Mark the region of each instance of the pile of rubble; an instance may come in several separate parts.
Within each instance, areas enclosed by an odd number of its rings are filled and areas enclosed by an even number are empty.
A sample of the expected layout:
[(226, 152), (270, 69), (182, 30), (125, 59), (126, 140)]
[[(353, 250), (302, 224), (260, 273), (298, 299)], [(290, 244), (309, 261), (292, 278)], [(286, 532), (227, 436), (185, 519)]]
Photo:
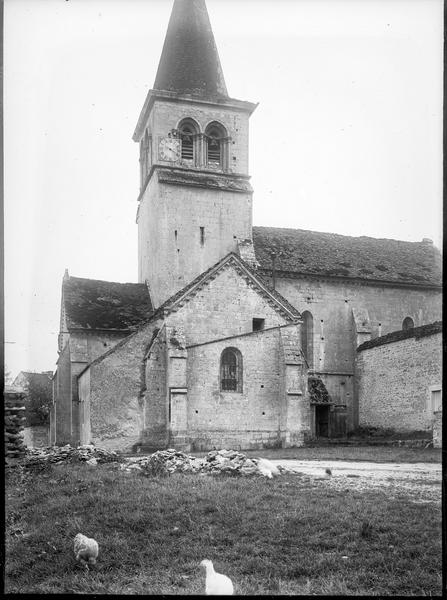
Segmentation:
[(55, 446), (44, 448), (27, 449), (24, 461), (24, 467), (38, 466), (52, 463), (57, 464), (65, 462), (85, 462), (91, 465), (108, 462), (115, 462), (120, 460), (119, 455), (114, 451), (102, 448), (98, 448), (93, 445), (85, 445), (74, 448), (69, 444), (66, 445), (61, 447)]
[(146, 475), (168, 475), (178, 472), (189, 472), (207, 475), (252, 476), (260, 475), (270, 477), (284, 473), (286, 469), (274, 465), (265, 459), (257, 458), (249, 458), (245, 455), (235, 450), (214, 450), (210, 452), (203, 458), (198, 458), (173, 449), (156, 451), (149, 456), (127, 458), (119, 468), (128, 472), (135, 470), (141, 471)]

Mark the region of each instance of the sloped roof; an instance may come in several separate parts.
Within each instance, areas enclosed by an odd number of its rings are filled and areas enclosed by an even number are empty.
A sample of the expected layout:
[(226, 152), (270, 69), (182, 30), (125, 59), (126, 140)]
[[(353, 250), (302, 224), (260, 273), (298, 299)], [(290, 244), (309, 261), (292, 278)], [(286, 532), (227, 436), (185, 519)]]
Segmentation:
[(276, 252), (275, 271), (324, 276), (356, 278), (400, 283), (423, 285), (440, 285), (442, 276), (440, 252), (429, 242), (411, 242), (388, 239), (379, 239), (365, 236), (355, 237), (297, 229), (265, 227), (253, 227), (253, 240), (257, 259), (263, 269), (272, 269), (272, 252)]
[(182, 94), (192, 94), (207, 99), (228, 98), (226, 87), (215, 41), (204, 0), (175, 0), (172, 11), (158, 68), (153, 89), (176, 92)]
[(417, 327), (406, 329), (408, 330), (398, 330), (365, 342), (358, 346), (357, 351), (361, 351), (378, 346), (399, 341), (413, 337), (417, 339), (435, 334), (442, 333), (442, 321), (436, 321), (436, 322)]
[(222, 268), (230, 261), (234, 261), (234, 264), (239, 265), (246, 270), (248, 276), (252, 279), (253, 283), (259, 287), (260, 291), (265, 287), (265, 292), (271, 296), (277, 303), (281, 304), (284, 309), (294, 317), (299, 317), (300, 313), (288, 300), (277, 291), (272, 288), (270, 284), (257, 272), (256, 272), (245, 262), (238, 256), (231, 252), (211, 267), (202, 273), (184, 287), (169, 298), (151, 315), (151, 318), (161, 315), (163, 312), (172, 310), (179, 301), (184, 297), (186, 298), (190, 292), (206, 283), (211, 276)]
[(52, 387), (52, 371), (38, 373), (34, 372), (21, 371), (14, 380), (13, 387), (18, 381), (22, 381), (21, 386), (25, 385), (34, 384), (46, 387), (51, 393)]
[(134, 328), (149, 317), (152, 307), (146, 284), (132, 283), (121, 283), (74, 277), (70, 277), (63, 279), (63, 297), (67, 326), (68, 330), (73, 329), (110, 329), (129, 330)]

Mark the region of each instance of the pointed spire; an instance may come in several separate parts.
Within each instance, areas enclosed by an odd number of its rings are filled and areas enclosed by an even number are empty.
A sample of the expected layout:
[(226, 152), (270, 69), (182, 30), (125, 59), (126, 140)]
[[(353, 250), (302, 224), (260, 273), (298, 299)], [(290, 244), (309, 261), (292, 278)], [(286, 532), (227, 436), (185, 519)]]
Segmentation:
[(153, 89), (198, 96), (204, 99), (229, 98), (209, 18), (204, 0), (175, 0), (172, 11)]

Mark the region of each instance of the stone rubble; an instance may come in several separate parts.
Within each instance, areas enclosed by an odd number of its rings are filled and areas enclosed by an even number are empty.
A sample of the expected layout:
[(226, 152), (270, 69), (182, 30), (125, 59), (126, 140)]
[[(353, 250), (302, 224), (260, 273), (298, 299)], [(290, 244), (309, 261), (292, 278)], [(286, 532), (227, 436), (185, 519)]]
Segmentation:
[(117, 452), (92, 445), (86, 445), (75, 448), (68, 444), (61, 447), (56, 446), (44, 448), (27, 449), (22, 462), (23, 467), (27, 468), (52, 464), (83, 462), (87, 465), (93, 467), (100, 463), (117, 462), (120, 470), (127, 472), (138, 471), (147, 476), (168, 475), (175, 473), (196, 473), (202, 475), (251, 476), (265, 476), (270, 478), (288, 472), (294, 472), (282, 466), (275, 467), (265, 459), (257, 458), (250, 458), (237, 450), (211, 450), (204, 458), (199, 458), (174, 449), (160, 450), (148, 455), (132, 457), (120, 456)]
[(119, 455), (114, 451), (96, 447), (92, 445), (85, 445), (74, 448), (69, 444), (61, 447), (55, 446), (44, 448), (35, 448), (33, 449), (27, 448), (24, 459), (23, 466), (28, 467), (43, 465), (50, 463), (58, 464), (64, 462), (85, 462), (91, 465), (108, 462), (116, 462), (120, 460)]
[[(146, 475), (169, 475), (176, 472), (190, 472), (202, 475), (254, 476), (268, 476), (265, 467), (258, 466), (259, 458), (249, 458), (240, 452), (233, 450), (212, 450), (203, 458), (195, 457), (173, 449), (158, 451), (148, 456), (128, 458), (120, 465), (120, 469), (129, 472), (135, 470), (141, 471)], [(278, 467), (272, 474), (278, 474), (288, 472), (288, 468)]]

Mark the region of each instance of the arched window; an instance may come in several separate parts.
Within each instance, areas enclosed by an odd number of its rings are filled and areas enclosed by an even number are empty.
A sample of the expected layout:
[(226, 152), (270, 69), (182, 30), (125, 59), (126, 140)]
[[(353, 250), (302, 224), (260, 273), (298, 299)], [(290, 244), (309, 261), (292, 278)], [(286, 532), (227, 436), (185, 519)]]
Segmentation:
[(304, 356), (308, 364), (309, 368), (313, 368), (313, 318), (312, 314), (308, 311), (304, 311), (301, 316), (302, 316), (303, 322), (301, 326), (301, 345)]
[(195, 122), (191, 119), (186, 119), (181, 122), (178, 128), (179, 136), (181, 140), (181, 156), (182, 160), (194, 162), (196, 154), (196, 136), (198, 132), (198, 128)]
[(412, 318), (410, 317), (406, 317), (403, 321), (402, 326), (402, 330), (406, 331), (407, 330), (414, 328), (414, 322)]
[(221, 353), (220, 366), (220, 391), (227, 391), (242, 392), (242, 356), (239, 350), (235, 348), (227, 348)]
[(224, 154), (226, 145), (225, 143), (226, 139), (226, 133), (223, 127), (216, 123), (212, 123), (207, 128), (205, 133), (206, 137), (206, 166), (213, 168), (224, 168), (225, 158)]

